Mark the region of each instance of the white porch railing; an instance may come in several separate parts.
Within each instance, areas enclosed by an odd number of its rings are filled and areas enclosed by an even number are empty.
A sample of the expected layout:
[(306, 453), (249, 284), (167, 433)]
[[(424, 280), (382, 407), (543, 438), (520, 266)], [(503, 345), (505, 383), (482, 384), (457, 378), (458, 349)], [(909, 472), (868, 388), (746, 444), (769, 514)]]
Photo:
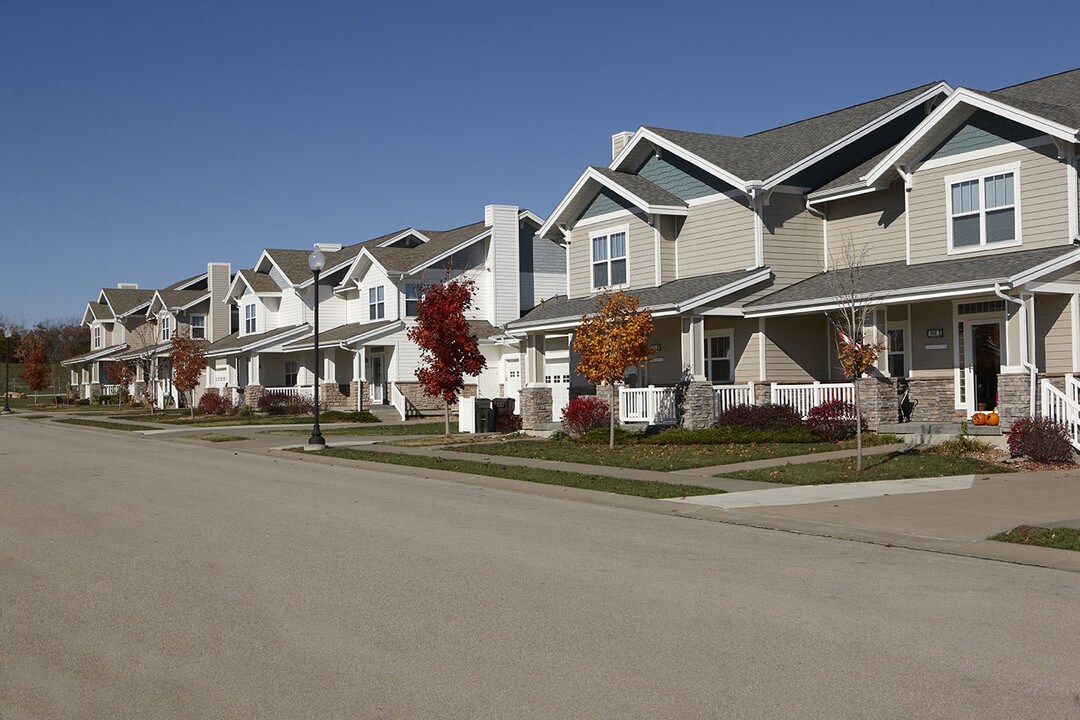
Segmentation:
[(1080, 404), (1080, 381), (1077, 380), (1073, 374), (1065, 374), (1065, 394), (1074, 402)]
[(635, 388), (619, 387), (619, 421), (625, 423), (672, 424), (677, 422), (676, 412), (675, 389), (671, 387), (655, 387), (651, 386), (646, 388)]
[(771, 384), (770, 402), (774, 404), (782, 404), (792, 406), (805, 418), (808, 414), (810, 409), (825, 402), (836, 400), (854, 403), (854, 383), (823, 383), (815, 382), (803, 384), (779, 384), (775, 383)]
[(407, 419), (407, 410), (406, 399), (399, 389), (397, 388), (396, 383), (390, 383), (391, 393), (391, 403), (403, 421)]
[(215, 387), (226, 387), (228, 384), (228, 370), (214, 370), (213, 383)]
[(737, 405), (751, 405), (755, 404), (754, 382), (732, 385), (717, 385), (713, 386), (714, 394), (714, 410), (715, 416)]
[(102, 385), (101, 390), (101, 394), (104, 395), (114, 396), (118, 394), (121, 390), (121, 386), (114, 384), (110, 384), (106, 385)]
[(1070, 394), (1064, 393), (1052, 385), (1048, 379), (1042, 379), (1041, 384), (1041, 414), (1065, 426), (1068, 432), (1070, 441), (1074, 448), (1080, 450), (1080, 404), (1074, 399), (1071, 377), (1066, 380), (1066, 386)]
[(313, 386), (289, 386), (287, 387), (267, 387), (263, 388), (263, 394), (280, 395), (290, 397), (302, 398), (312, 402), (314, 398)]

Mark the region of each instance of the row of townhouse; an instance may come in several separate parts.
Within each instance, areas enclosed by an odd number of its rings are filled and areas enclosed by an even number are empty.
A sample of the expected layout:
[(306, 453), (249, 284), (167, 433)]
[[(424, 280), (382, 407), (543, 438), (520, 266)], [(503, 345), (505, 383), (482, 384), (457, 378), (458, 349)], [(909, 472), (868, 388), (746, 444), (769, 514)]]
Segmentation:
[[(312, 396), (317, 376), (321, 397), (334, 407), (371, 408), (388, 405), (401, 417), (440, 409), (440, 401), (424, 396), (414, 374), (420, 363), (419, 348), (407, 338), (424, 286), (451, 278), (466, 278), (475, 284), (474, 304), (467, 314), (489, 367), (466, 385), (465, 395), (517, 398), (520, 381), (517, 341), (503, 330), (508, 323), (565, 287), (565, 251), (561, 246), (536, 235), (544, 220), (528, 210), (508, 205), (488, 205), (481, 221), (448, 230), (421, 230), (411, 227), (352, 245), (316, 244), (326, 259), (317, 290), (308, 263), (309, 249), (265, 249), (253, 267), (232, 273), (229, 264), (209, 263), (207, 274), (153, 292), (128, 283), (101, 291), (96, 302), (88, 303), (83, 322), (91, 327), (91, 352), (68, 360), (73, 393), (86, 399), (119, 391), (109, 384), (108, 364), (141, 359), (131, 393), (146, 387), (159, 407), (176, 406), (184, 401), (172, 385), (168, 358), (171, 337), (177, 333), (204, 341), (208, 366), (196, 396), (208, 391), (228, 395), (234, 402), (256, 405), (264, 393)], [(315, 371), (313, 322), (316, 297), (320, 314), (319, 342), (322, 367)]]
[[(477, 303), (471, 317), (490, 366), (466, 394), (518, 397), (526, 429), (550, 427), (574, 394), (598, 392), (609, 397), (624, 422), (708, 422), (720, 409), (737, 402), (788, 402), (804, 410), (827, 397), (850, 397), (854, 388), (838, 367), (830, 314), (838, 308), (834, 279), (851, 256), (861, 257), (860, 282), (876, 307), (865, 339), (886, 344), (872, 377), (863, 379), (869, 419), (876, 427), (896, 421), (898, 391), (908, 387), (919, 423), (954, 421), (980, 409), (998, 408), (1004, 423), (1064, 402), (1080, 413), (1080, 387), (1070, 377), (1080, 364), (1080, 267), (1077, 144), (1080, 127), (1080, 69), (988, 92), (936, 82), (748, 136), (737, 137), (649, 127), (613, 135), (610, 165), (587, 167), (546, 220), (514, 206), (488, 205), (483, 221), (442, 232), (410, 228), (349, 246), (323, 245), (327, 261), (320, 290), (323, 393), (338, 405), (390, 404), (401, 415), (434, 408), (415, 382), (418, 350), (406, 337), (423, 286), (453, 273), (477, 282)], [(310, 392), (316, 374), (311, 366), (313, 285), (305, 250), (265, 250), (254, 267), (229, 274), (228, 266), (155, 293), (127, 288), (103, 291), (85, 319), (95, 329), (92, 353), (71, 361), (74, 383), (87, 395), (102, 381), (100, 362), (132, 353), (129, 323), (150, 322), (163, 343), (165, 326), (200, 317), (203, 299), (168, 294), (208, 292), (211, 309), (202, 320), (211, 365), (204, 385), (253, 404), (262, 393)], [(636, 294), (655, 317), (650, 363), (630, 371), (622, 389), (594, 388), (576, 374), (572, 338), (580, 318), (594, 308), (596, 295), (617, 288)]]

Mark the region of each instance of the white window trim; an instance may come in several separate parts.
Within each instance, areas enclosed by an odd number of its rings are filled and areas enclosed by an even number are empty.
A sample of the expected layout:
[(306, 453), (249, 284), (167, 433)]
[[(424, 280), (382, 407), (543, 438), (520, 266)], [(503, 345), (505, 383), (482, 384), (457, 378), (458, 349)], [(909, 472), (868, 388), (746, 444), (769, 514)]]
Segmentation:
[[(376, 286), (370, 286), (368, 289), (368, 321), (375, 321), (385, 319), (385, 285), (381, 284)], [(376, 310), (381, 307), (382, 311), (381, 315), (376, 314)], [(375, 296), (375, 300), (371, 300), (373, 292)]]
[(174, 330), (171, 323), (172, 316), (166, 313), (159, 316), (159, 337), (161, 341), (170, 341)]
[[(1020, 174), (1021, 162), (1017, 162), (944, 176), (944, 188), (946, 199), (947, 255), (958, 255), (995, 249), (1016, 247), (1022, 245), (1021, 198), (1021, 178)], [(984, 189), (984, 178), (1012, 172), (1014, 179), (1014, 210), (1015, 238), (1009, 242), (986, 243), (986, 213)], [(980, 245), (962, 248), (953, 248), (953, 226), (952, 185), (957, 183), (979, 179), (980, 223)]]
[(93, 329), (93, 345), (94, 349), (100, 349), (103, 345), (103, 328), (99, 325), (95, 325)]
[[(623, 289), (630, 287), (630, 265), (629, 261), (630, 249), (630, 238), (629, 225), (621, 225), (590, 232), (588, 238), (588, 242), (590, 261), (588, 266), (589, 280), (589, 286), (593, 292)], [(601, 286), (594, 285), (593, 271), (594, 263), (593, 250), (593, 238), (607, 236), (624, 232), (625, 240), (626, 282), (618, 284), (609, 284)], [(611, 271), (610, 240), (608, 240), (608, 257), (606, 261), (608, 268), (608, 280), (611, 280)]]
[(910, 378), (912, 369), (911, 364), (912, 344), (911, 325), (910, 320), (896, 321), (890, 321), (886, 319), (885, 326), (885, 334), (886, 348), (884, 354), (885, 363), (884, 374), (892, 377), (891, 356), (893, 353), (888, 343), (888, 333), (892, 330), (902, 330), (904, 334), (904, 349), (901, 354), (903, 355), (906, 372), (905, 378)]
[[(254, 334), (256, 334), (258, 329), (258, 325), (257, 321), (258, 315), (257, 303), (246, 303), (244, 307), (243, 317), (241, 319), (242, 323), (242, 331), (240, 334), (243, 336)], [(249, 307), (253, 308), (252, 316), (248, 319), (247, 312), (247, 308)], [(253, 328), (248, 331), (248, 320), (251, 320)]]
[(708, 373), (709, 356), (707, 354), (708, 340), (715, 337), (727, 337), (729, 340), (729, 363), (730, 371), (728, 380), (718, 382), (714, 380), (709, 381), (715, 384), (730, 384), (734, 382), (736, 361), (735, 352), (735, 334), (734, 329), (723, 329), (719, 330), (709, 330), (704, 332), (702, 350), (703, 365), (702, 369), (707, 379)]
[[(207, 315), (200, 313), (190, 315), (190, 319), (191, 337), (194, 339), (206, 339), (207, 325)], [(203, 322), (202, 327), (203, 334), (202, 338), (198, 338), (195, 334), (196, 326), (194, 322), (195, 318), (202, 318)]]
[(408, 296), (408, 291), (411, 286), (417, 288), (417, 296), (415, 300), (418, 305), (420, 299), (423, 295), (422, 291), (424, 284), (418, 281), (410, 281), (403, 283), (402, 291), (402, 317), (407, 318), (417, 318), (417, 313), (410, 314), (408, 311), (408, 305), (410, 300)]

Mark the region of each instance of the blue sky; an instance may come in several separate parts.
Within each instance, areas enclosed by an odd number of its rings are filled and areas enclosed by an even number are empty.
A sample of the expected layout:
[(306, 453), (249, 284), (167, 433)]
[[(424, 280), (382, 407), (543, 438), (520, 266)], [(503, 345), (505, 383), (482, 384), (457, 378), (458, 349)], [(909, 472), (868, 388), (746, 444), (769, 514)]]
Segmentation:
[(812, 3), (537, 3), (181, 2), (16, 2), (0, 5), (0, 269), (0, 315), (26, 320), (78, 316), (100, 287), (128, 281), (155, 288), (204, 270), (209, 259), (250, 268), (262, 247), (308, 247), (315, 241), (353, 243), (400, 227), (447, 228), (482, 219), (483, 205), (497, 201), (548, 213), (585, 166), (609, 161), (611, 133), (647, 124), (726, 134), (747, 134), (939, 79), (987, 90), (1075, 67), (1075, 48), (1053, 31), (1076, 8), (1069, 2), (1039, 3), (1037, 20), (1018, 18), (1015, 3), (981, 2), (978, 13), (956, 3)]

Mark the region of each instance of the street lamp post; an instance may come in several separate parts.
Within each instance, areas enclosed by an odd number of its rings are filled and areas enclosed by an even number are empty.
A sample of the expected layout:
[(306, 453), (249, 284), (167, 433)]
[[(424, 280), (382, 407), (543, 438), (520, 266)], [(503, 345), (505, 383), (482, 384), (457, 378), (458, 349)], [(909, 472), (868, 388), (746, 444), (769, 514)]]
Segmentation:
[(11, 339), (12, 333), (11, 329), (5, 327), (4, 331), (5, 343), (5, 367), (4, 404), (0, 414), (9, 414), (12, 412), (9, 404), (10, 386), (10, 367)]
[(313, 430), (307, 444), (307, 449), (318, 450), (325, 448), (325, 440), (320, 430), (319, 419), (320, 354), (319, 347), (319, 281), (320, 273), (325, 265), (325, 257), (319, 249), (315, 249), (308, 257), (308, 264), (313, 273), (314, 280), (313, 284), (314, 334), (314, 380), (313, 387), (314, 409), (314, 419)]

